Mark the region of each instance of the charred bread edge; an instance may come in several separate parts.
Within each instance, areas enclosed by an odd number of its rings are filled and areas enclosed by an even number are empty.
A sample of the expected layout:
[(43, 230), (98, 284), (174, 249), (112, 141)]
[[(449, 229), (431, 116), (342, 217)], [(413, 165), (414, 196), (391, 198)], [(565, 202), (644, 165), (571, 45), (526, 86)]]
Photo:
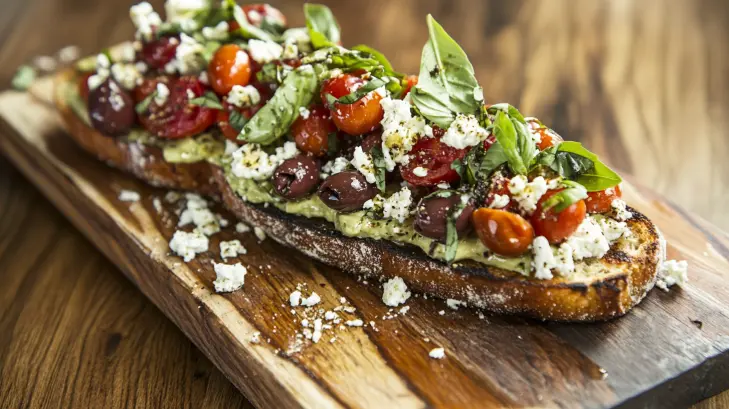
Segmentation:
[(214, 167), (214, 172), (225, 206), (239, 219), (262, 229), (277, 242), (293, 248), (317, 260), (349, 272), (386, 279), (399, 276), (414, 290), (446, 299), (450, 298), (467, 301), (469, 305), (499, 313), (524, 315), (543, 320), (586, 322), (604, 320), (623, 315), (642, 300), (655, 283), (660, 259), (659, 234), (654, 225), (643, 215), (635, 211), (631, 224), (631, 231), (647, 238), (639, 257), (631, 257), (623, 252), (611, 250), (603, 259), (618, 271), (587, 282), (572, 283), (555, 280), (539, 280), (526, 278), (520, 274), (474, 263), (451, 268), (446, 264), (428, 257), (419, 249), (409, 246), (402, 246), (389, 241), (347, 237), (334, 229), (327, 222), (289, 214), (272, 207), (250, 204), (239, 198), (229, 185), (221, 168)]
[(172, 163), (165, 161), (162, 150), (158, 147), (135, 142), (130, 143), (116, 138), (105, 136), (89, 126), (75, 114), (58, 90), (60, 84), (71, 81), (77, 76), (73, 69), (68, 69), (57, 74), (54, 81), (54, 102), (61, 116), (63, 124), (71, 138), (83, 149), (111, 166), (130, 173), (136, 177), (152, 185), (174, 189), (193, 191), (210, 196), (216, 196), (218, 192), (213, 179), (212, 168), (208, 162), (182, 163)]

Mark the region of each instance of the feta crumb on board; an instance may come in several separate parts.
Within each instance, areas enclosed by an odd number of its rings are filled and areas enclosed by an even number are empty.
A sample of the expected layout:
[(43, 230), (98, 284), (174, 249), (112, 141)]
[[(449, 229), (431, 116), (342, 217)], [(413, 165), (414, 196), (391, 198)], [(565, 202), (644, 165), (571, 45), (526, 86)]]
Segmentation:
[(350, 320), (346, 321), (346, 325), (352, 327), (362, 327), (364, 324), (363, 320), (359, 319), (354, 319), (356, 320)]
[(388, 306), (395, 307), (405, 303), (411, 295), (403, 279), (399, 277), (394, 277), (386, 282), (383, 286), (383, 290), (382, 301)]
[(250, 227), (242, 222), (238, 222), (235, 227), (236, 232), (241, 234), (243, 233), (250, 232)]
[(141, 198), (139, 193), (135, 191), (129, 190), (121, 190), (119, 194), (118, 199), (123, 202), (136, 202), (140, 200)]
[(688, 282), (688, 263), (684, 260), (679, 261), (675, 260), (666, 260), (659, 266), (658, 279), (656, 283), (657, 287), (665, 291), (667, 291), (674, 285), (682, 286)]
[(291, 293), (289, 297), (289, 301), (291, 306), (293, 307), (298, 306), (301, 304), (301, 300), (302, 294), (300, 291), (296, 290)]
[(262, 229), (256, 226), (254, 228), (254, 233), (256, 237), (257, 237), (259, 241), (264, 241), (266, 238), (267, 237), (265, 231)]
[(208, 207), (208, 202), (198, 194), (188, 193), (185, 196), (187, 200), (186, 207), (180, 215), (178, 222), (178, 227), (182, 227), (192, 223), (204, 234), (208, 236), (212, 235), (220, 231), (220, 227), (218, 219), (212, 211)]
[(303, 306), (310, 307), (315, 305), (319, 303), (321, 300), (320, 296), (315, 292), (312, 292), (310, 296), (306, 298), (301, 300), (301, 305)]
[(239, 255), (243, 255), (247, 253), (246, 247), (242, 246), (241, 241), (237, 240), (225, 241), (220, 241), (220, 252), (221, 258), (225, 259), (227, 258), (236, 257)]
[(214, 263), (214, 270), (216, 274), (216, 280), (213, 282), (216, 292), (230, 292), (235, 291), (243, 287), (245, 276), (247, 272), (247, 268), (238, 263), (231, 265), (219, 263)]
[(445, 352), (444, 348), (440, 347), (432, 349), (429, 353), (429, 357), (435, 359), (441, 359), (445, 357)]
[(260, 332), (256, 332), (251, 336), (250, 341), (251, 343), (258, 344), (260, 341), (260, 337), (261, 333)]
[(458, 310), (460, 306), (464, 306), (467, 304), (464, 302), (459, 300), (453, 299), (448, 299), (447, 298), (446, 303), (449, 308), (454, 310)]
[(201, 232), (197, 230), (188, 233), (184, 231), (178, 230), (174, 234), (169, 244), (170, 249), (175, 253), (183, 258), (185, 262), (188, 262), (195, 258), (196, 254), (205, 252), (208, 250), (209, 242), (208, 237)]

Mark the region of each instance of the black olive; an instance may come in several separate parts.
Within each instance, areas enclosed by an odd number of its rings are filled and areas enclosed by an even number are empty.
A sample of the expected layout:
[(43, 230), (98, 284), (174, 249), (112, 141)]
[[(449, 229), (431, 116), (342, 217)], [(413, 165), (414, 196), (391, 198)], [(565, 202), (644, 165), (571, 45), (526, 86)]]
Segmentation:
[(118, 136), (126, 134), (131, 129), (135, 122), (135, 106), (131, 96), (117, 82), (112, 79), (107, 79), (97, 87), (90, 91), (88, 101), (89, 115), (92, 126), (101, 133), (108, 136)]
[(318, 185), (320, 177), (319, 163), (311, 157), (300, 155), (285, 161), (274, 171), (272, 182), (275, 192), (284, 198), (293, 200), (307, 196)]
[(365, 202), (377, 195), (378, 190), (374, 185), (367, 183), (366, 178), (360, 173), (356, 171), (346, 171), (329, 176), (320, 187), (318, 191), (318, 195), (322, 202), (331, 208), (340, 212), (350, 212), (360, 210)]
[[(452, 208), (461, 202), (461, 195), (453, 194), (449, 197), (444, 197), (432, 196), (424, 199), (418, 204), (414, 224), (415, 229), (421, 234), (427, 237), (442, 241), (446, 240), (447, 218)], [(471, 224), (471, 216), (474, 211), (474, 205), (469, 201), (459, 216), (456, 220), (456, 229), (459, 236), (463, 236), (470, 230)]]

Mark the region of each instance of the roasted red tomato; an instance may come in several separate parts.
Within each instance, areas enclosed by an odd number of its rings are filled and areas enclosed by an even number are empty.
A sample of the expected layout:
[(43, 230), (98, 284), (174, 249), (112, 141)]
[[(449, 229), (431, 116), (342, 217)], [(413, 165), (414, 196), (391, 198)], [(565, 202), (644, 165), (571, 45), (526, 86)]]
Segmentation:
[(543, 236), (552, 244), (556, 244), (561, 242), (573, 234), (584, 219), (586, 215), (586, 206), (584, 200), (580, 200), (561, 212), (557, 213), (553, 209), (545, 210), (543, 205), (549, 198), (563, 189), (558, 189), (549, 191), (542, 196), (538, 202), (536, 210), (531, 217), (531, 223), (537, 236)]
[(163, 37), (144, 44), (138, 56), (139, 58), (151, 68), (161, 70), (175, 57), (176, 51), (180, 41), (174, 37)]
[(327, 155), (329, 134), (336, 131), (336, 127), (332, 121), (330, 112), (327, 108), (321, 105), (309, 106), (307, 117), (301, 116), (294, 121), (291, 128), (291, 132), (299, 149), (315, 156), (320, 157)]
[(402, 96), (405, 97), (418, 82), (418, 76), (416, 75), (408, 75), (406, 79), (407, 81)]
[[(361, 135), (375, 130), (379, 125), (384, 115), (384, 111), (380, 105), (381, 95), (374, 92), (372, 92), (352, 104), (346, 104), (334, 103), (332, 110), (332, 119), (337, 128), (351, 135)], [(351, 93), (363, 85), (366, 82), (361, 78), (352, 74), (344, 74), (338, 77), (330, 79), (324, 82), (321, 91), (322, 101), (326, 101), (326, 95), (329, 94), (336, 98), (340, 98)]]
[(590, 213), (605, 213), (611, 211), (611, 205), (613, 200), (618, 199), (622, 197), (622, 193), (619, 185), (615, 186), (615, 187), (595, 192), (589, 192), (588, 196), (585, 200), (587, 212)]
[(248, 84), (251, 78), (251, 66), (250, 59), (247, 52), (237, 45), (233, 44), (227, 44), (220, 47), (214, 54), (208, 68), (208, 74), (210, 85), (217, 94), (221, 96), (227, 95), (235, 85), (244, 86)]
[[(286, 18), (281, 11), (267, 4), (252, 4), (243, 6), (242, 9), (249, 22), (253, 25), (259, 27), (266, 21), (270, 24), (283, 28), (287, 27), (287, 22)], [(229, 31), (234, 31), (239, 29), (240, 27), (238, 23), (234, 21), (229, 21)]]
[[(150, 102), (147, 110), (138, 116), (145, 129), (157, 136), (167, 139), (178, 139), (193, 136), (204, 131), (215, 121), (216, 113), (214, 109), (189, 104), (190, 94), (195, 97), (203, 96), (205, 89), (204, 85), (195, 77), (186, 76), (178, 78), (170, 78), (166, 80), (169, 93), (164, 104), (158, 106), (156, 102)], [(147, 97), (156, 87), (156, 83), (152, 88), (152, 81), (146, 81), (134, 91), (136, 97)]]
[(401, 166), (400, 171), (402, 177), (408, 182), (417, 186), (434, 186), (441, 182), (451, 183), (459, 179), (459, 175), (455, 170), (451, 169), (451, 165), (455, 160), (463, 158), (467, 151), (466, 149), (460, 150), (441, 143), (438, 137), (432, 138), (424, 138), (417, 142), (409, 154), (410, 158), (408, 164)]
[(534, 237), (534, 230), (528, 221), (519, 215), (508, 211), (488, 208), (480, 208), (473, 213), (472, 218), (475, 231), (482, 242), (488, 249), (498, 254), (509, 257), (513, 257), (518, 256), (526, 252), (533, 241)]

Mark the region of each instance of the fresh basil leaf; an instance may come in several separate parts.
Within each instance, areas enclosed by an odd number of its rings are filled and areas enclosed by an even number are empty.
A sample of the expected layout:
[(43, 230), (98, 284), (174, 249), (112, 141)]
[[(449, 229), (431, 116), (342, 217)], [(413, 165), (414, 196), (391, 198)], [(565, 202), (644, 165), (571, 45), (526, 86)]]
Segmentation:
[(208, 64), (212, 60), (214, 53), (220, 48), (221, 44), (216, 41), (208, 41), (203, 44), (204, 48), (202, 52), (202, 57)]
[(28, 65), (21, 65), (18, 69), (12, 79), (11, 83), (13, 88), (17, 90), (23, 91), (28, 89), (32, 84), (35, 80), (37, 76), (36, 70), (32, 67)]
[(363, 44), (351, 48), (354, 50), (359, 51), (363, 53), (368, 54), (378, 61), (387, 71), (394, 72), (393, 67), (385, 55), (378, 51), (373, 48)]
[(154, 91), (147, 96), (135, 106), (135, 110), (139, 115), (146, 113), (148, 110), (150, 105), (154, 99), (157, 95), (157, 90), (155, 89)]
[(507, 103), (496, 103), (498, 104), (493, 104), (488, 107), (488, 112), (494, 114), (499, 111), (501, 111), (509, 115), (510, 117), (515, 119), (521, 123), (526, 124), (526, 120), (522, 114), (513, 106)]
[(339, 151), (339, 139), (337, 135), (337, 132), (330, 132), (328, 135), (327, 152), (330, 157), (335, 157), (336, 155)]
[(374, 172), (376, 181), (376, 185), (381, 192), (385, 193), (386, 183), (386, 165), (381, 146), (375, 146), (369, 151), (372, 157), (374, 168)]
[(538, 152), (536, 145), (527, 126), (523, 121), (523, 116), (521, 122), (517, 118), (522, 115), (516, 111), (518, 115), (517, 117), (509, 115), (512, 123), (517, 134), (517, 143), (518, 151), (525, 166), (525, 172), (528, 171), (528, 167)]
[(600, 191), (616, 186), (622, 181), (621, 177), (607, 166), (601, 162), (597, 156), (585, 148), (578, 142), (568, 141), (559, 144), (556, 152), (564, 152), (578, 155), (588, 159), (593, 162), (593, 167), (579, 173), (573, 180), (585, 187), (589, 192)]
[(383, 77), (393, 74), (388, 72), (376, 58), (369, 54), (354, 50), (348, 50), (342, 47), (335, 46), (320, 49), (302, 58), (302, 64), (315, 64), (318, 66), (324, 66), (328, 69), (341, 69), (347, 71), (353, 71), (362, 69), (369, 72), (374, 76), (379, 77)]
[(456, 160), (452, 162), (450, 167), (451, 169), (456, 171), (461, 179), (462, 180), (467, 179), (467, 164), (463, 163), (465, 162), (459, 159), (456, 159)]
[(337, 98), (335, 98), (332, 94), (327, 93), (325, 96), (326, 101), (322, 101), (326, 103), (327, 107), (329, 110), (333, 110), (334, 104), (338, 102)]
[(371, 92), (386, 85), (386, 82), (376, 77), (372, 77), (368, 82), (353, 92), (338, 99), (337, 102), (341, 104), (352, 104), (358, 101), (365, 96)]
[(527, 174), (527, 168), (524, 162), (520, 149), (519, 136), (512, 120), (502, 111), (498, 111), (495, 119), (493, 131), (498, 142), (501, 146), (506, 157), (507, 157), (509, 166), (514, 173), (518, 174)]
[(202, 107), (218, 109), (224, 109), (219, 99), (215, 93), (211, 91), (206, 91), (202, 96), (194, 98), (189, 100), (189, 104), (193, 105), (197, 105)]
[(309, 35), (311, 39), (312, 46), (316, 49), (337, 45), (341, 42), (340, 33), (340, 27), (330, 9), (324, 5), (318, 4), (304, 3), (304, 12), (306, 19), (306, 25), (309, 31)]
[(281, 84), (283, 80), (293, 69), (292, 67), (286, 64), (271, 63), (267, 63), (262, 65), (261, 69), (256, 73), (256, 77), (259, 82), (271, 84)]
[(476, 175), (476, 180), (480, 179), (484, 179), (490, 175), (495, 170), (502, 165), (508, 162), (508, 158), (501, 144), (497, 141), (486, 151), (479, 165)]
[(465, 207), (465, 203), (459, 201), (451, 210), (447, 216), (446, 233), (446, 240), (445, 259), (448, 264), (452, 263), (457, 254), (458, 244), (458, 235), (456, 225), (456, 221), (461, 214)]
[(230, 112), (228, 120), (229, 125), (235, 130), (240, 133), (243, 128), (248, 121), (248, 119), (237, 110), (234, 109)]
[(581, 184), (571, 181), (563, 181), (562, 184), (566, 186), (566, 188), (556, 193), (550, 197), (544, 202), (543, 207), (544, 211), (552, 210), (556, 213), (560, 213), (578, 201), (587, 198), (587, 190)]
[(276, 41), (277, 37), (267, 32), (262, 29), (250, 24), (241, 7), (237, 4), (235, 0), (224, 0), (223, 7), (227, 8), (230, 10), (234, 20), (240, 27), (237, 32), (239, 34), (243, 37), (249, 39), (257, 39), (267, 41)]
[(445, 129), (449, 126), (457, 113), (470, 114), (476, 114), (482, 104), (475, 99), (474, 90), (479, 87), (475, 76), (473, 67), (464, 51), (429, 14), (428, 17), (429, 40), (423, 49), (420, 68), (419, 81), (411, 92), (412, 101), (425, 118)]
[(266, 145), (271, 144), (289, 131), (291, 125), (299, 115), (299, 109), (308, 106), (314, 97), (318, 87), (318, 79), (315, 71), (310, 65), (303, 65), (290, 73), (284, 80), (273, 96), (244, 126), (239, 138), (248, 142)]
[(553, 146), (543, 151), (536, 157), (532, 166), (542, 165), (551, 169), (566, 179), (575, 180), (580, 174), (591, 172), (594, 168), (594, 164), (592, 160), (588, 158), (575, 153), (558, 150), (559, 146)]

